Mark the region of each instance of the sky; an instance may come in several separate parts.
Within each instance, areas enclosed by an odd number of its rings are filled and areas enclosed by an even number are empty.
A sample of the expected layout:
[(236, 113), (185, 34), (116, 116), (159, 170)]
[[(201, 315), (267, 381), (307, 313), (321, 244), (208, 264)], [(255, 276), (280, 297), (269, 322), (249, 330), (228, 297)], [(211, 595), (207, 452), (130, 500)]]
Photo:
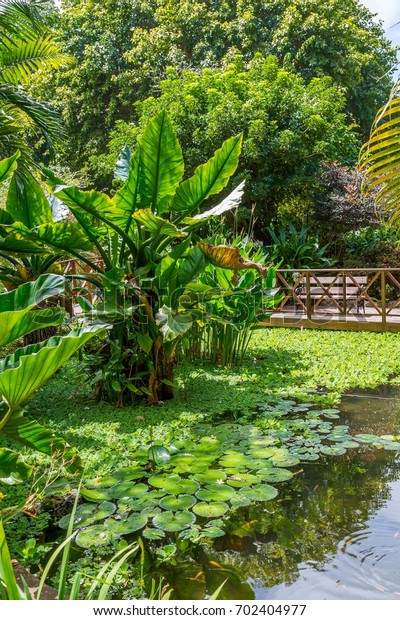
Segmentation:
[(397, 22), (400, 22), (400, 4), (399, 0), (359, 0), (373, 13), (377, 13), (379, 17), (376, 17), (384, 22), (384, 27), (386, 31), (386, 36), (397, 45), (400, 45), (400, 25), (394, 26)]

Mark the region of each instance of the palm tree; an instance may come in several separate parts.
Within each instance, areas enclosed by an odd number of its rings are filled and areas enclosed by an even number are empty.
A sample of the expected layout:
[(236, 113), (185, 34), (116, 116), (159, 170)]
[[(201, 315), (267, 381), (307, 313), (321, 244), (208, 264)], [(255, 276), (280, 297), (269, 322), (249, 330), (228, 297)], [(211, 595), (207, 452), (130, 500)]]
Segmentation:
[(9, 156), (17, 150), (21, 151), (18, 172), (21, 177), (35, 166), (35, 159), (27, 138), (28, 133), (44, 137), (47, 150), (52, 153), (54, 144), (63, 134), (61, 118), (47, 103), (37, 101), (28, 95), (24, 88), (36, 72), (53, 70), (71, 61), (70, 57), (62, 54), (53, 34), (48, 31), (43, 22), (41, 10), (42, 0), (0, 0), (0, 158)]
[(364, 188), (369, 189), (378, 188), (376, 203), (382, 213), (387, 213), (392, 223), (400, 217), (400, 80), (393, 87), (389, 100), (377, 113), (368, 142), (361, 149), (359, 164), (365, 169), (364, 180)]

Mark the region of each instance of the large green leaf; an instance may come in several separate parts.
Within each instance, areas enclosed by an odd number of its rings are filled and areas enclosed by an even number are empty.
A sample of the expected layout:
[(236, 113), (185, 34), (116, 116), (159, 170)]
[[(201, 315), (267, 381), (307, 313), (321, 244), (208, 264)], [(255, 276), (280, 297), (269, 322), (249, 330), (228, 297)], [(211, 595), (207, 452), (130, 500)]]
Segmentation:
[(163, 305), (156, 316), (156, 320), (157, 324), (161, 325), (161, 331), (165, 342), (170, 342), (183, 335), (192, 327), (192, 320), (189, 316), (178, 313), (164, 305)]
[(209, 262), (206, 256), (197, 245), (196, 246), (187, 251), (177, 270), (177, 283), (179, 287), (184, 288), (195, 279), (197, 275), (203, 271)]
[(31, 174), (26, 172), (22, 180), (15, 175), (12, 179), (7, 196), (6, 210), (15, 220), (21, 222), (30, 229), (43, 224), (52, 223), (53, 217), (50, 205), (40, 184)]
[(164, 110), (148, 124), (139, 142), (139, 151), (142, 168), (141, 175), (141, 193), (144, 205), (159, 213), (168, 210), (168, 198), (173, 196), (177, 187), (183, 178), (184, 166), (182, 151), (167, 114)]
[[(109, 198), (103, 194), (96, 193), (82, 192), (76, 188), (67, 186), (50, 170), (45, 168), (43, 172), (49, 188), (52, 193), (64, 204), (68, 206), (76, 219), (91, 240), (96, 240), (105, 235), (107, 231), (104, 225), (98, 219), (95, 214), (94, 203), (96, 207), (101, 204), (103, 212), (113, 211), (113, 207), (109, 203)], [(88, 205), (90, 210), (87, 209)]]
[(53, 224), (47, 224), (40, 226), (34, 230), (30, 230), (18, 224), (9, 227), (10, 230), (15, 231), (28, 239), (41, 243), (44, 243), (54, 249), (59, 250), (63, 253), (73, 253), (76, 251), (89, 251), (93, 248), (93, 243), (84, 233), (79, 223), (75, 222), (58, 222)]
[(32, 472), (32, 467), (26, 464), (19, 453), (5, 448), (0, 449), (0, 482), (7, 484), (15, 484), (26, 481), (30, 476)]
[(132, 219), (132, 214), (137, 210), (140, 200), (139, 188), (140, 182), (140, 160), (138, 152), (130, 161), (129, 170), (125, 184), (116, 194), (114, 198), (115, 208), (113, 215), (114, 222), (127, 232), (128, 232)]
[(120, 179), (125, 182), (128, 178), (130, 169), (130, 163), (132, 155), (130, 148), (126, 144), (121, 152), (116, 165), (114, 172), (114, 176), (116, 179)]
[(197, 168), (193, 176), (182, 183), (178, 188), (171, 206), (171, 210), (181, 212), (186, 215), (191, 215), (195, 213), (203, 201), (209, 197), (218, 193), (226, 186), (230, 178), (237, 168), (242, 144), (242, 135), (241, 134), (225, 141), (220, 149), (218, 149), (210, 160)]
[(8, 158), (4, 159), (0, 161), (0, 184), (4, 182), (17, 168), (17, 161), (20, 155), (18, 150), (14, 155)]
[(26, 238), (26, 236), (19, 233), (12, 233), (0, 239), (0, 252), (19, 257), (35, 255), (48, 255), (48, 249), (43, 246), (38, 244), (31, 240)]
[(0, 393), (13, 408), (18, 406), (45, 382), (49, 378), (81, 347), (94, 336), (104, 334), (104, 327), (96, 325), (72, 331), (67, 335), (51, 338), (47, 341), (19, 349), (14, 353), (0, 361)]
[(237, 207), (241, 200), (243, 195), (245, 182), (243, 181), (218, 205), (202, 213), (198, 214), (191, 218), (184, 218), (183, 223), (190, 225), (198, 225), (203, 224), (204, 220), (221, 215), (227, 211)]
[(15, 290), (6, 293), (0, 294), (0, 347), (30, 332), (48, 325), (56, 325), (62, 323), (62, 315), (59, 309), (55, 308), (37, 311), (32, 311), (32, 309), (47, 298), (58, 295), (63, 292), (65, 285), (65, 279), (61, 276), (53, 274), (46, 274), (41, 276), (34, 282), (29, 282), (20, 286)]
[[(21, 409), (9, 407), (3, 402), (0, 412), (0, 430), (13, 440), (23, 445), (54, 457), (62, 457), (70, 463), (74, 462), (74, 467), (79, 466), (79, 461), (76, 450), (68, 445), (62, 438), (58, 437), (50, 430), (42, 426), (37, 422), (26, 417)], [(5, 408), (5, 414), (1, 416), (4, 411)]]
[(135, 212), (132, 216), (134, 220), (141, 224), (144, 228), (150, 232), (154, 239), (160, 235), (165, 235), (177, 238), (186, 236), (185, 232), (178, 229), (175, 225), (159, 216), (154, 215), (149, 208), (147, 209), (141, 209)]

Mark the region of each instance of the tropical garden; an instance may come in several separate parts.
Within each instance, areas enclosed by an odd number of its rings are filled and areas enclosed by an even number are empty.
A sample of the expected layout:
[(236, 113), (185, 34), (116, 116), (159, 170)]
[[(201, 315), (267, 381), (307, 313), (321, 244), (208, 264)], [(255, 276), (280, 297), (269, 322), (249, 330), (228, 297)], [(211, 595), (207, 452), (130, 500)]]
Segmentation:
[[(306, 598), (302, 583), (313, 572), (315, 589), (335, 552), (362, 557), (362, 579), (352, 583), (357, 570), (344, 564), (332, 570), (332, 583), (346, 583), (345, 593), (328, 585), (323, 598), (395, 598), (399, 589), (389, 562), (379, 579), (358, 546), (371, 521), (389, 503), (400, 475), (399, 331), (327, 330), (267, 327), (285, 295), (277, 273), (329, 268), (400, 268), (399, 84), (394, 83), (397, 53), (368, 9), (357, 0), (281, 0), (210, 2), (203, 0), (158, 1), (0, 0), (0, 599), (225, 599)], [(391, 539), (390, 555), (377, 537), (377, 559), (396, 557), (400, 550)]]

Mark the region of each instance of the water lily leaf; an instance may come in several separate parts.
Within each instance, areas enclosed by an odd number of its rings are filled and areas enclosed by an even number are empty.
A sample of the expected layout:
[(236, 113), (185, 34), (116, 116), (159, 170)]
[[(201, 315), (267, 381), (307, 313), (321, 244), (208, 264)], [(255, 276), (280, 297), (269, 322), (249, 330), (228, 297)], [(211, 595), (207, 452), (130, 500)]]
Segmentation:
[(220, 480), (224, 481), (227, 477), (225, 472), (221, 470), (209, 470), (208, 472), (196, 474), (194, 478), (197, 482), (205, 484), (210, 484), (215, 483)]
[(146, 484), (140, 483), (137, 484), (133, 482), (122, 482), (110, 488), (109, 491), (110, 496), (117, 499), (121, 499), (125, 497), (137, 497), (147, 492), (148, 488)]
[(98, 502), (106, 500), (112, 499), (112, 495), (110, 494), (109, 489), (85, 489), (81, 488), (81, 494), (87, 501), (94, 502)]
[(340, 446), (336, 445), (332, 446), (323, 446), (321, 449), (321, 453), (327, 455), (339, 456), (345, 454), (346, 450), (345, 448), (339, 445)]
[(181, 511), (177, 512), (167, 511), (168, 512), (163, 512), (157, 515), (153, 518), (153, 524), (155, 527), (164, 531), (175, 532), (183, 530), (191, 526), (195, 521), (195, 515), (188, 511)]
[(111, 533), (113, 537), (118, 537), (130, 534), (143, 528), (147, 523), (148, 518), (144, 515), (140, 514), (133, 514), (128, 517), (119, 520), (111, 518), (107, 519), (104, 524), (104, 528)]
[(248, 455), (253, 459), (268, 459), (272, 457), (276, 454), (278, 453), (278, 448), (262, 448), (258, 449), (253, 449), (248, 452)]
[(170, 511), (189, 510), (196, 503), (196, 499), (190, 495), (183, 494), (178, 496), (168, 496), (161, 499), (159, 503), (160, 507), (165, 510)]
[(254, 448), (256, 449), (268, 446), (275, 444), (275, 439), (272, 437), (261, 437), (257, 439), (253, 439), (249, 444), (249, 448), (253, 449)]
[[(93, 510), (94, 510), (93, 505), (87, 504), (82, 504), (77, 507), (75, 514), (73, 525), (73, 528), (84, 527), (93, 523), (96, 519)], [(69, 514), (64, 516), (59, 520), (58, 525), (61, 529), (67, 529), (69, 525), (71, 517), (71, 514)]]
[(246, 455), (240, 452), (233, 452), (235, 453), (226, 454), (221, 458), (219, 462), (221, 466), (228, 467), (246, 467), (248, 463), (249, 459)]
[(141, 515), (145, 515), (147, 518), (151, 518), (160, 513), (161, 509), (157, 506), (145, 506), (140, 512)]
[(206, 489), (202, 489), (197, 492), (196, 495), (199, 499), (206, 501), (227, 501), (235, 495), (235, 491), (230, 486), (222, 484), (215, 484), (217, 483), (208, 485)]
[(127, 481), (140, 479), (146, 476), (146, 471), (140, 468), (130, 466), (132, 467), (125, 467), (113, 472), (110, 476), (110, 479), (115, 478), (119, 481)]
[(229, 506), (223, 502), (213, 502), (209, 503), (205, 502), (198, 502), (193, 508), (193, 512), (199, 516), (207, 518), (216, 518), (221, 516), (229, 510)]
[(150, 528), (148, 528), (143, 531), (142, 536), (147, 539), (150, 540), (156, 540), (163, 539), (161, 538), (165, 537), (165, 533), (162, 530)]
[(170, 460), (171, 467), (172, 466), (181, 466), (188, 467), (186, 466), (192, 463), (196, 460), (195, 456), (191, 454), (180, 454), (173, 456)]
[(275, 488), (267, 484), (262, 484), (252, 487), (242, 487), (240, 493), (244, 496), (248, 498), (253, 501), (268, 501), (273, 499), (277, 496), (278, 492)]
[(145, 508), (153, 507), (157, 506), (159, 502), (158, 498), (150, 497), (150, 493), (146, 493), (145, 495), (139, 498), (133, 499), (125, 499), (118, 502), (118, 513), (123, 514), (129, 512), (139, 512)]
[(216, 438), (208, 437), (203, 437), (197, 445), (195, 451), (198, 456), (202, 453), (214, 453), (219, 451), (221, 447), (221, 443)]
[(176, 494), (193, 494), (199, 489), (199, 485), (196, 481), (183, 479), (177, 475), (156, 475), (149, 478), (149, 483), (153, 486), (163, 488), (167, 493)]
[(104, 545), (109, 543), (113, 537), (112, 533), (108, 530), (106, 530), (104, 524), (100, 525), (93, 525), (88, 527), (84, 529), (79, 532), (76, 538), (76, 544), (81, 547), (85, 548), (96, 547)]
[(371, 443), (376, 441), (379, 439), (378, 436), (370, 434), (359, 434), (354, 436), (354, 440), (355, 440), (362, 443)]
[(225, 533), (222, 529), (215, 527), (207, 527), (202, 530), (202, 535), (203, 537), (212, 538), (216, 538), (221, 537), (225, 535)]
[(289, 480), (293, 477), (293, 473), (287, 469), (279, 468), (265, 468), (257, 472), (257, 476), (263, 481), (268, 482), (276, 482)]
[(355, 441), (351, 440), (346, 440), (341, 444), (342, 446), (343, 447), (347, 449), (355, 448), (359, 447), (359, 443)]
[(251, 505), (251, 500), (247, 497), (244, 496), (237, 492), (233, 498), (231, 498), (230, 503), (233, 508), (244, 507)]
[(389, 450), (397, 451), (400, 450), (400, 444), (399, 442), (391, 441), (382, 441), (381, 444), (382, 445), (384, 449)]
[(288, 455), (284, 455), (277, 457), (272, 458), (272, 464), (276, 467), (290, 467), (296, 465), (300, 463), (300, 460), (296, 456), (287, 454)]
[(321, 415), (326, 418), (331, 419), (336, 419), (340, 418), (340, 411), (336, 409), (326, 409), (320, 411), (320, 415)]
[(229, 476), (227, 482), (230, 486), (235, 487), (250, 486), (254, 484), (258, 484), (261, 480), (257, 475), (243, 473), (245, 474), (238, 474), (235, 476)]

